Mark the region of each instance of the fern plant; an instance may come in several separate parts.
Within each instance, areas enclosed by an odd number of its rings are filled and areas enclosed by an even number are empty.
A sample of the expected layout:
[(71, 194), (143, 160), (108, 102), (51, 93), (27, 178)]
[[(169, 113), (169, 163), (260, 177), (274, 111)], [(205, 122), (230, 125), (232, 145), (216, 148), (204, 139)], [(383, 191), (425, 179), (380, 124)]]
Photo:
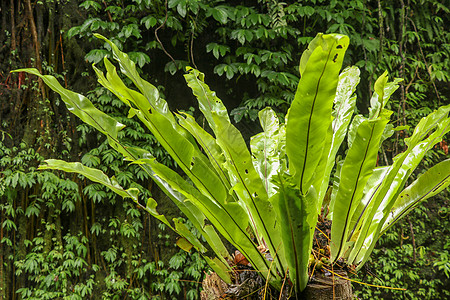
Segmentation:
[[(348, 36), (334, 34), (326, 35), (318, 34), (301, 57), (299, 70), (301, 76), (294, 100), (283, 125), (270, 107), (259, 111), (259, 117), (263, 131), (252, 138), (249, 150), (241, 134), (231, 122), (226, 108), (216, 94), (204, 83), (204, 75), (197, 70), (189, 68), (184, 78), (198, 100), (200, 110), (209, 124), (212, 134), (200, 126), (190, 114), (171, 112), (155, 87), (140, 77), (133, 62), (110, 41), (96, 34), (110, 45), (121, 72), (133, 82), (137, 90), (128, 88), (120, 78), (114, 65), (105, 57), (106, 75), (94, 66), (99, 82), (129, 107), (129, 118), (136, 117), (142, 121), (186, 175), (186, 178), (157, 161), (147, 150), (121, 143), (118, 133), (124, 126), (111, 117), (95, 108), (87, 98), (62, 87), (54, 77), (40, 74), (36, 69), (21, 69), (38, 76), (51, 88), (59, 93), (69, 109), (83, 121), (107, 136), (110, 145), (132, 163), (140, 166), (174, 202), (202, 235), (217, 257), (212, 259), (206, 255), (206, 248), (177, 217), (171, 221), (157, 212), (157, 202), (150, 197), (143, 206), (136, 189), (123, 189), (114, 177), (108, 178), (102, 171), (82, 165), (58, 160), (48, 160), (40, 169), (56, 169), (81, 174), (108, 187), (121, 196), (131, 198), (183, 237), (178, 242), (179, 246), (188, 251), (193, 247), (199, 251), (214, 270), (227, 282), (231, 282), (232, 270), (230, 266), (231, 256), (220, 239), (219, 233), (243, 254), (255, 269), (273, 286), (279, 289), (288, 277), (296, 293), (304, 290), (309, 280), (308, 268), (314, 233), (322, 203), (329, 204), (332, 226), (330, 247), (332, 262), (344, 257), (351, 264), (363, 265), (381, 234), (420, 201), (437, 193), (450, 184), (450, 160), (446, 160), (433, 167), (404, 190), (405, 182), (429, 148), (441, 140), (443, 135), (450, 130), (450, 105), (441, 108), (421, 120), (411, 137), (405, 140), (409, 149), (397, 156), (391, 166), (377, 167), (377, 155), (382, 141), (391, 135), (394, 129), (388, 123), (391, 112), (384, 108), (390, 96), (398, 86), (399, 79), (388, 83), (387, 72), (377, 80), (368, 118), (358, 114), (352, 119), (356, 98), (353, 94), (359, 81), (359, 70), (353, 66), (341, 72), (342, 64), (349, 42)], [(339, 149), (347, 135), (348, 149), (344, 160), (337, 162), (331, 192), (327, 192)]]

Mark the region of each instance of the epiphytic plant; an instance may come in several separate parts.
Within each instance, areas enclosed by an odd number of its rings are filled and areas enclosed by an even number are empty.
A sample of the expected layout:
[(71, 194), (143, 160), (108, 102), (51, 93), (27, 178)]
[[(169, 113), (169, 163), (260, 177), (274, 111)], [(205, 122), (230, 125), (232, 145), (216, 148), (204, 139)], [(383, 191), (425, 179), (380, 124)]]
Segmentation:
[[(258, 113), (263, 131), (251, 139), (249, 150), (240, 132), (232, 125), (225, 106), (204, 82), (204, 74), (190, 68), (184, 78), (198, 100), (200, 109), (208, 123), (213, 134), (206, 131), (188, 114), (171, 112), (155, 87), (140, 77), (133, 62), (111, 42), (100, 35), (111, 47), (122, 73), (133, 82), (137, 90), (128, 88), (120, 78), (113, 64), (105, 57), (106, 75), (94, 66), (100, 83), (112, 92), (129, 107), (129, 117), (138, 117), (167, 151), (188, 178), (157, 162), (147, 150), (122, 144), (117, 133), (125, 126), (95, 108), (87, 98), (63, 88), (54, 77), (42, 75), (35, 69), (21, 70), (40, 76), (48, 86), (59, 93), (71, 112), (107, 136), (110, 145), (132, 163), (139, 165), (179, 207), (205, 239), (217, 256), (214, 260), (206, 256), (206, 247), (176, 218), (172, 223), (156, 211), (157, 202), (149, 198), (143, 208), (184, 237), (177, 244), (187, 250), (193, 247), (203, 254), (210, 265), (225, 281), (230, 282), (231, 269), (228, 263), (232, 258), (221, 241), (217, 231), (240, 251), (260, 274), (275, 287), (280, 288), (283, 280), (288, 276), (296, 292), (302, 291), (309, 281), (308, 268), (315, 227), (323, 203), (329, 204), (332, 225), (330, 242), (332, 262), (342, 257), (350, 263), (365, 263), (379, 236), (418, 202), (439, 192), (450, 183), (450, 160), (446, 160), (433, 167), (404, 190), (404, 185), (426, 152), (450, 130), (449, 106), (442, 107), (421, 120), (411, 137), (405, 140), (408, 147), (406, 151), (398, 155), (391, 166), (377, 167), (377, 157), (381, 142), (392, 134), (392, 126), (388, 125), (391, 112), (384, 107), (400, 81), (387, 82), (387, 72), (376, 81), (369, 117), (358, 115), (352, 119), (356, 98), (353, 94), (359, 79), (359, 70), (353, 66), (340, 72), (349, 40), (347, 36), (335, 34), (326, 35), (318, 34), (303, 54), (300, 63), (300, 80), (294, 100), (283, 125), (269, 107)], [(114, 178), (109, 178), (101, 171), (75, 163), (69, 163), (58, 160), (47, 160), (41, 169), (55, 169), (79, 173), (92, 180), (103, 184), (124, 197), (130, 197), (139, 204), (137, 189), (123, 189)], [(347, 135), (348, 149), (344, 160), (337, 162), (331, 194), (327, 192), (339, 149)]]

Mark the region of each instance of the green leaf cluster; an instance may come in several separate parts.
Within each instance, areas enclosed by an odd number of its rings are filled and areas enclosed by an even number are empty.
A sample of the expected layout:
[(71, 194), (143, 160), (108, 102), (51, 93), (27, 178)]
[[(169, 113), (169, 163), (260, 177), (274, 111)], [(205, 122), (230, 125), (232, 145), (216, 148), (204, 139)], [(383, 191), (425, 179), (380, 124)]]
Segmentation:
[[(123, 189), (114, 178), (109, 179), (103, 172), (83, 165), (48, 159), (42, 169), (50, 168), (79, 173), (109, 188), (119, 195), (130, 198), (185, 239), (181, 247), (189, 252), (191, 246), (204, 255), (209, 264), (227, 282), (231, 282), (230, 255), (224, 246), (214, 228), (246, 257), (255, 269), (276, 288), (288, 275), (296, 292), (302, 291), (308, 283), (308, 266), (315, 228), (338, 150), (348, 130), (348, 149), (345, 159), (338, 164), (330, 205), (332, 219), (331, 238), (331, 257), (333, 261), (343, 257), (351, 264), (364, 265), (382, 232), (420, 201), (437, 193), (449, 185), (448, 160), (441, 162), (421, 176), (401, 193), (406, 181), (428, 150), (436, 144), (450, 128), (449, 106), (442, 107), (420, 121), (413, 133), (405, 142), (408, 148), (394, 159), (393, 165), (376, 168), (378, 151), (383, 140), (394, 132), (387, 125), (392, 112), (385, 108), (390, 96), (397, 89), (399, 80), (388, 82), (386, 71), (375, 83), (375, 92), (370, 102), (369, 116), (357, 115), (352, 119), (356, 98), (353, 94), (359, 81), (359, 70), (351, 67), (340, 72), (349, 41), (348, 36), (336, 34), (319, 34), (310, 43), (300, 61), (300, 79), (293, 102), (286, 117), (286, 125), (280, 124), (274, 112), (269, 109), (261, 111), (259, 115), (264, 132), (253, 137), (250, 152), (241, 134), (232, 124), (224, 104), (204, 82), (204, 75), (195, 69), (188, 69), (185, 79), (199, 103), (199, 107), (212, 131), (212, 135), (199, 126), (191, 115), (184, 113), (172, 114), (154, 86), (141, 78), (133, 61), (112, 42), (100, 35), (95, 35), (108, 43), (122, 72), (138, 90), (129, 89), (119, 76), (114, 65), (105, 57), (106, 75), (94, 66), (100, 83), (119, 98), (129, 109), (129, 118), (136, 117), (147, 127), (189, 179), (188, 181), (177, 173), (155, 160), (154, 156), (145, 149), (120, 143), (119, 133), (125, 126), (96, 108), (87, 98), (63, 88), (54, 77), (40, 74), (31, 68), (23, 70), (41, 77), (48, 86), (60, 94), (71, 112), (106, 136), (110, 146), (147, 173), (184, 213), (218, 256), (214, 260), (206, 256), (206, 250), (201, 241), (176, 218), (171, 221), (156, 211), (157, 202), (150, 197), (144, 205), (140, 203), (135, 189)], [(270, 259), (260, 249), (268, 248)], [(176, 291), (176, 287), (169, 286), (169, 291)]]

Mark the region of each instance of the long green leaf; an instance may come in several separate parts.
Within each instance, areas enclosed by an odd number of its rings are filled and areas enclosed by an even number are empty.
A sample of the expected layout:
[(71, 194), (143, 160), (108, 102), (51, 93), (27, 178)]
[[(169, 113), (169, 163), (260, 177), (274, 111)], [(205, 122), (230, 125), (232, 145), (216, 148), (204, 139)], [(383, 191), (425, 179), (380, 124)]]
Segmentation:
[(448, 186), (450, 185), (450, 158), (437, 164), (418, 177), (413, 183), (403, 190), (397, 198), (384, 224), (380, 235), (387, 231), (392, 225), (417, 206), (417, 204), (437, 194)]
[(167, 102), (159, 97), (159, 92), (157, 88), (148, 82), (142, 79), (136, 69), (135, 64), (129, 57), (127, 54), (119, 50), (117, 46), (112, 42), (107, 39), (103, 36), (99, 34), (93, 34), (98, 38), (103, 40), (108, 43), (112, 50), (113, 54), (113, 58), (120, 64), (121, 72), (131, 79), (135, 85), (148, 101), (146, 105), (157, 111), (162, 115), (169, 119), (173, 124), (174, 118), (168, 107)]
[(62, 99), (65, 103), (69, 111), (77, 116), (84, 122), (92, 126), (100, 132), (107, 135), (109, 139), (117, 140), (117, 135), (120, 130), (126, 126), (118, 122), (113, 118), (104, 113), (99, 110), (84, 96), (64, 88), (61, 85), (56, 78), (50, 75), (41, 75), (38, 70), (33, 68), (29, 69), (21, 69), (13, 71), (15, 72), (26, 72), (40, 77), (44, 82), (47, 85), (54, 91), (59, 93)]
[(139, 191), (135, 188), (131, 188), (126, 190), (121, 187), (114, 177), (110, 178), (100, 170), (93, 168), (87, 167), (82, 164), (78, 162), (69, 163), (62, 160), (54, 159), (45, 160), (45, 164), (41, 164), (38, 169), (41, 170), (49, 169), (60, 170), (65, 172), (76, 173), (80, 174), (91, 180), (102, 184), (110, 189), (117, 194), (124, 198), (130, 198), (135, 201), (139, 200), (138, 199), (138, 195)]
[[(379, 237), (383, 225), (388, 217), (391, 210), (397, 198), (405, 184), (408, 178), (419, 164), (427, 152), (437, 143), (442, 140), (444, 134), (450, 131), (450, 118), (448, 118), (437, 125), (438, 129), (422, 142), (418, 143), (408, 155), (392, 181), (391, 185), (388, 190), (383, 199), (377, 208), (375, 214), (370, 220), (370, 226), (368, 231), (364, 240), (363, 246), (354, 261), (363, 263), (367, 260)], [(386, 182), (390, 179), (388, 176)]]
[[(138, 190), (134, 188), (124, 190), (113, 177), (110, 179), (100, 170), (84, 166), (80, 163), (70, 163), (60, 160), (51, 159), (45, 161), (46, 165), (41, 165), (38, 169), (55, 169), (67, 172), (74, 172), (80, 174), (93, 181), (100, 183), (113, 191), (117, 194), (125, 198), (130, 197), (138, 204)], [(146, 207), (144, 209), (156, 218), (163, 222), (177, 233), (187, 239), (200, 253), (204, 253), (206, 249), (194, 235), (188, 230), (186, 226), (177, 219), (174, 219), (174, 226), (168, 221), (164, 215), (159, 214), (156, 210), (157, 203), (153, 198), (148, 199)], [(212, 248), (217, 250), (218, 257), (224, 261), (219, 264), (216, 257), (213, 267), (220, 266), (222, 278), (228, 279), (229, 284), (230, 282), (227, 272), (231, 272), (225, 259), (231, 259), (231, 258), (220, 239), (211, 226), (208, 225), (203, 227), (199, 227), (200, 231), (212, 247)], [(194, 222), (195, 218), (188, 218)]]
[(228, 265), (224, 263), (216, 258), (212, 259), (206, 256), (204, 256), (204, 258), (207, 262), (210, 267), (217, 273), (219, 277), (223, 279), (226, 283), (230, 284), (232, 283), (228, 270)]
[(300, 65), (301, 77), (294, 100), (291, 106), (287, 117), (286, 132), (286, 152), (288, 156), (290, 173), (294, 175), (303, 194), (309, 191), (312, 178), (322, 156), (324, 145), (331, 136), (327, 136), (332, 120), (331, 116), (333, 103), (335, 97), (339, 74), (349, 41), (348, 37), (341, 35), (328, 35), (318, 34), (310, 44), (308, 49), (302, 57)]
[(450, 110), (450, 105), (441, 108), (422, 119), (416, 127), (411, 137), (405, 140), (408, 147), (406, 151), (398, 155), (394, 159), (394, 163), (389, 169), (379, 188), (376, 189), (361, 218), (361, 229), (349, 258), (349, 263), (354, 263), (361, 262), (360, 267), (367, 260), (379, 236), (379, 232), (393, 205), (395, 200), (405, 183), (408, 177), (421, 161), (425, 154), (433, 145), (441, 140), (443, 135), (450, 130), (448, 114)]
[(302, 291), (306, 286), (309, 280), (308, 273), (308, 266), (310, 253), (312, 248), (313, 236), (317, 221), (317, 212), (314, 204), (317, 200), (313, 189), (305, 195), (302, 195), (294, 180), (290, 177), (284, 177), (280, 175), (276, 179), (279, 190), (271, 199), (277, 209), (277, 213), (281, 227), (281, 234), (284, 244), (284, 254), (286, 258), (289, 269), (289, 274), (290, 278), (293, 282), (296, 291)]
[[(86, 123), (93, 126), (108, 137), (109, 142), (112, 147), (124, 155), (129, 161), (135, 161), (140, 158), (141, 153), (134, 148), (127, 148), (122, 145), (117, 138), (117, 132), (124, 126), (112, 118), (95, 108), (89, 100), (82, 95), (69, 91), (61, 86), (54, 77), (48, 75), (44, 76), (40, 74), (35, 70), (24, 70), (41, 77), (45, 83), (49, 83), (49, 87), (60, 94), (63, 100), (74, 114), (80, 117)], [(204, 222), (199, 211), (192, 213), (194, 206), (182, 205), (182, 201), (186, 200), (184, 196), (180, 198), (180, 194), (174, 191), (157, 177), (151, 169), (144, 165), (143, 168), (171, 198), (176, 200), (175, 203), (181, 208), (184, 213), (188, 215), (200, 232)], [(165, 218), (156, 212), (156, 202), (150, 198), (147, 204), (151, 205), (146, 209), (161, 221), (168, 222)], [(260, 255), (254, 244), (254, 255)], [(268, 265), (263, 264), (267, 271)], [(165, 119), (167, 123), (170, 120)], [(170, 124), (169, 128), (173, 128)], [(198, 218), (197, 222), (194, 222)], [(245, 228), (241, 230), (245, 231)]]
[(319, 163), (319, 168), (323, 165), (323, 175), (315, 178), (315, 186), (318, 193), (318, 199), (320, 203), (323, 200), (329, 184), (330, 175), (335, 163), (337, 153), (346, 135), (348, 127), (356, 105), (356, 98), (353, 94), (360, 80), (359, 76), (360, 72), (357, 67), (351, 67), (346, 69), (339, 75), (339, 81), (334, 102), (334, 108), (332, 112), (333, 119), (332, 124), (332, 137), (331, 144), (328, 151), (323, 153), (322, 159), (326, 161)]
[(226, 108), (223, 104), (221, 100), (217, 97), (215, 92), (210, 90), (210, 89), (204, 82), (204, 74), (194, 69), (188, 67), (187, 69), (188, 73), (184, 75), (187, 84), (192, 90), (194, 94), (197, 98), (200, 110), (205, 117), (210, 127), (214, 131), (216, 126), (215, 121), (213, 117), (213, 112), (217, 115), (221, 117), (230, 122), (229, 116)]
[(356, 135), (351, 147), (348, 152), (341, 170), (339, 188), (334, 201), (333, 212), (333, 221), (331, 231), (331, 256), (334, 261), (343, 253), (347, 250), (345, 245), (350, 224), (354, 213), (358, 206), (359, 202), (363, 195), (364, 188), (373, 171), (376, 163), (379, 145), (384, 129), (389, 120), (390, 112), (385, 110), (378, 119), (372, 120), (366, 119), (360, 122), (356, 131)]
[(283, 125), (280, 125), (278, 118), (274, 111), (270, 108), (266, 108), (261, 110), (258, 115), (263, 132), (260, 133), (252, 137), (250, 143), (253, 164), (260, 177), (263, 182), (269, 198), (276, 193), (276, 185), (272, 182), (272, 178), (280, 173), (284, 173), (286, 169), (285, 148), (285, 129)]
[[(353, 215), (353, 217), (349, 225), (350, 230), (348, 235), (347, 242), (354, 242), (357, 237), (359, 233), (357, 226), (361, 226), (360, 222), (363, 215), (367, 207), (376, 191), (380, 186), (387, 173), (389, 170), (388, 166), (374, 168), (371, 176), (367, 182), (364, 191), (364, 195), (359, 204)], [(346, 253), (345, 258), (347, 258), (350, 253)]]
[[(41, 165), (38, 169), (51, 169), (60, 170), (65, 172), (76, 173), (80, 174), (93, 181), (101, 184), (107, 187), (117, 194), (125, 198), (130, 197), (138, 204), (138, 190), (135, 188), (131, 188), (126, 190), (121, 187), (115, 179), (114, 177), (110, 178), (100, 170), (93, 168), (87, 167), (78, 162), (70, 163), (60, 160), (50, 159), (45, 161), (46, 165)], [(202, 252), (206, 251), (205, 247), (198, 240), (190, 231), (180, 230), (181, 227), (176, 225), (175, 229), (166, 218), (156, 212), (156, 206), (154, 200), (149, 200), (148, 204), (151, 205), (148, 210), (156, 217), (167, 225), (172, 229), (187, 239), (198, 251)]]
[(239, 204), (235, 202), (226, 202), (220, 203), (212, 201), (206, 196), (201, 193), (183, 179), (176, 172), (161, 164), (157, 163), (155, 159), (142, 159), (137, 162), (150, 165), (156, 176), (160, 178), (173, 189), (184, 195), (187, 201), (192, 202), (195, 206), (201, 210), (208, 219), (226, 239), (230, 241), (252, 264), (266, 276), (269, 269), (268, 263), (251, 240), (246, 231), (248, 224), (248, 219), (245, 212)]
[(370, 101), (369, 118), (372, 119), (378, 116), (385, 106), (389, 100), (391, 95), (398, 89), (398, 83), (403, 80), (399, 78), (395, 78), (393, 82), (388, 82), (388, 73), (386, 70), (377, 80), (374, 86), (375, 92), (374, 92)]
[[(105, 61), (108, 71), (106, 78), (97, 70), (101, 83), (106, 87), (113, 91), (116, 95), (125, 97), (139, 108), (139, 110), (131, 108), (130, 109), (151, 131), (162, 145), (191, 179), (197, 187), (204, 195), (208, 195), (214, 203), (222, 204), (227, 203), (230, 196), (225, 188), (224, 183), (217, 175), (211, 165), (194, 145), (187, 139), (178, 125), (171, 122), (171, 118), (168, 118), (156, 111), (145, 111), (145, 104), (140, 96), (129, 89), (123, 84), (112, 66)], [(236, 218), (231, 212), (227, 212), (229, 216)], [(245, 231), (246, 224), (240, 230)], [(224, 207), (216, 207), (217, 210)]]
[[(205, 159), (203, 154), (199, 150), (186, 136), (185, 131), (168, 116), (169, 112), (163, 114), (158, 111), (147, 110), (145, 102), (141, 96), (136, 92), (129, 89), (123, 84), (112, 66), (104, 59), (108, 72), (105, 78), (101, 72), (97, 71), (101, 83), (120, 97), (121, 95), (136, 105), (139, 109), (130, 108), (131, 112), (139, 117), (142, 122), (148, 127), (162, 145), (169, 153), (183, 170), (191, 179), (199, 190), (213, 201), (220, 204), (232, 202), (231, 197), (223, 183), (220, 179), (209, 161)], [(123, 55), (118, 49), (114, 49), (117, 54), (117, 58), (121, 66), (128, 66), (127, 57)], [(144, 81), (136, 79), (140, 75), (134, 74), (133, 76), (135, 83)], [(236, 216), (229, 212), (227, 214), (236, 220), (232, 221), (237, 223)], [(268, 269), (268, 265), (260, 269)], [(244, 232), (246, 226), (240, 229)]]
[[(128, 153), (131, 153), (134, 163), (136, 163), (143, 168), (158, 185), (161, 189), (178, 207), (182, 211), (195, 227), (202, 235), (215, 253), (217, 254), (218, 258), (226, 264), (226, 259), (230, 260), (231, 257), (214, 229), (209, 225), (205, 225), (206, 218), (200, 209), (196, 206), (182, 193), (176, 189), (168, 182), (154, 171), (160, 169), (179, 182), (179, 186), (182, 186), (191, 193), (198, 193), (193, 186), (189, 185), (177, 173), (158, 162), (145, 150), (134, 147), (127, 147)], [(146, 210), (158, 219), (160, 219), (156, 210), (157, 203), (153, 199), (149, 199)], [(150, 163), (142, 163), (144, 162), (152, 162)]]
[[(262, 236), (267, 244), (272, 253), (277, 253), (277, 250), (284, 248), (279, 234), (279, 226), (276, 221), (276, 215), (272, 205), (268, 200), (268, 196), (260, 178), (253, 165), (251, 156), (245, 143), (239, 131), (225, 119), (213, 114), (217, 127), (217, 136), (218, 143), (225, 152), (227, 160), (226, 165), (232, 178), (234, 184), (233, 189), (249, 210), (251, 218), (255, 222), (257, 230)], [(273, 258), (277, 263), (277, 267), (280, 268), (280, 273), (284, 275), (285, 265), (282, 256), (278, 255)]]
[[(373, 179), (372, 172), (370, 169), (370, 176), (365, 178), (367, 180), (363, 188), (359, 187), (360, 191), (354, 191), (355, 193), (350, 200), (351, 207), (348, 207), (347, 215), (345, 215), (345, 220), (343, 224), (335, 225), (335, 228), (343, 228), (339, 253), (334, 253), (337, 257), (342, 256), (346, 257), (350, 254), (349, 247), (350, 251), (354, 241), (353, 235), (359, 226), (358, 221), (361, 220), (361, 215), (355, 215), (355, 213), (364, 213), (366, 209), (365, 207), (361, 207), (361, 202), (366, 201), (371, 201), (361, 195), (361, 191), (364, 193), (367, 189), (366, 183), (372, 183)], [(390, 96), (398, 86), (397, 84), (398, 80), (388, 83), (387, 72), (384, 72), (377, 80), (375, 83), (375, 92), (371, 100), (371, 104), (369, 118), (368, 120), (372, 120), (381, 118), (389, 112), (383, 109), (383, 108), (388, 101)], [(367, 119), (360, 116), (357, 116), (353, 121), (348, 134), (348, 144), (350, 149), (362, 138), (364, 142), (365, 137), (359, 136), (357, 131), (360, 127)], [(387, 127), (384, 123), (383, 131), (377, 140), (377, 143), (370, 145), (375, 148), (371, 151), (378, 151), (378, 147), (386, 136)], [(333, 222), (335, 213), (334, 208), (335, 204), (338, 209), (340, 205), (335, 203), (337, 198), (332, 198)], [(334, 236), (335, 240), (332, 239), (332, 245), (336, 240), (337, 236)], [(342, 173), (341, 175), (340, 182), (342, 179)], [(372, 154), (376, 157), (376, 153)], [(337, 196), (336, 192), (333, 196)]]
[[(275, 213), (272, 205), (268, 200), (268, 196), (262, 181), (255, 169), (252, 162), (252, 158), (245, 142), (241, 134), (237, 128), (231, 124), (228, 114), (224, 105), (203, 81), (204, 75), (197, 70), (191, 69), (189, 73), (184, 76), (190, 89), (191, 88), (199, 103), (200, 109), (209, 123), (215, 135), (217, 144), (221, 147), (226, 159), (225, 165), (229, 173), (232, 189), (239, 197), (241, 205), (248, 210), (249, 216), (258, 239), (261, 243), (263, 237), (272, 254), (276, 252), (283, 247), (279, 234), (277, 234), (279, 226), (276, 221)], [(274, 258), (281, 274), (284, 274), (285, 261), (278, 255)]]
[[(212, 166), (213, 166), (221, 180), (223, 184), (227, 190), (231, 190), (231, 184), (230, 180), (228, 176), (228, 171), (224, 167), (226, 161), (225, 156), (222, 150), (216, 142), (214, 138), (199, 125), (191, 115), (182, 113), (184, 114), (178, 115), (177, 114), (180, 125), (188, 131), (195, 139), (205, 153), (208, 157)], [(232, 195), (235, 201), (237, 201), (236, 197), (234, 192)]]

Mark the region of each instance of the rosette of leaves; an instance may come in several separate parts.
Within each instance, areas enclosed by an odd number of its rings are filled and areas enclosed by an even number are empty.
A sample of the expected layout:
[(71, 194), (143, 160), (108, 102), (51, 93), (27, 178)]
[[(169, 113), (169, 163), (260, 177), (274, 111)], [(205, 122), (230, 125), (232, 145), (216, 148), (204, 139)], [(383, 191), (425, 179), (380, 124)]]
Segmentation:
[[(54, 77), (40, 74), (36, 69), (21, 70), (40, 76), (48, 86), (59, 93), (71, 112), (107, 136), (110, 145), (132, 163), (139, 165), (175, 203), (203, 236), (217, 257), (213, 259), (206, 256), (206, 247), (176, 218), (171, 222), (156, 211), (157, 203), (153, 198), (146, 201), (145, 209), (183, 237), (178, 243), (184, 249), (188, 250), (193, 247), (203, 254), (208, 263), (226, 282), (230, 282), (231, 257), (220, 238), (218, 232), (243, 254), (255, 269), (275, 288), (281, 288), (283, 280), (289, 279), (296, 292), (302, 291), (309, 281), (308, 268), (315, 227), (325, 198), (330, 205), (332, 220), (331, 253), (333, 261), (341, 257), (348, 259), (349, 263), (365, 263), (379, 235), (419, 202), (449, 185), (449, 160), (443, 161), (426, 172), (408, 187), (403, 189), (407, 179), (428, 150), (448, 132), (450, 106), (443, 107), (421, 120), (411, 137), (406, 140), (409, 149), (395, 157), (393, 166), (377, 167), (377, 157), (382, 141), (392, 134), (392, 126), (388, 124), (391, 112), (384, 107), (390, 96), (398, 86), (398, 80), (387, 82), (387, 72), (379, 78), (375, 86), (369, 117), (358, 115), (352, 118), (356, 99), (354, 92), (359, 80), (359, 70), (354, 66), (341, 71), (343, 59), (349, 44), (348, 36), (336, 34), (318, 34), (302, 55), (299, 68), (301, 78), (292, 104), (287, 115), (285, 124), (281, 123), (272, 109), (266, 108), (258, 114), (263, 131), (252, 138), (249, 149), (240, 132), (231, 122), (227, 111), (222, 102), (204, 82), (204, 74), (190, 68), (184, 78), (199, 102), (199, 107), (210, 127), (209, 132), (200, 126), (190, 114), (172, 113), (154, 86), (140, 77), (133, 62), (111, 42), (102, 36), (95, 35), (110, 44), (121, 73), (132, 81), (136, 89), (128, 88), (119, 76), (115, 66), (105, 57), (106, 75), (94, 66), (100, 83), (114, 94), (129, 107), (129, 118), (138, 117), (172, 157), (186, 176), (181, 175), (157, 161), (147, 150), (121, 144), (118, 133), (124, 126), (111, 117), (95, 108), (87, 98), (62, 87)], [(123, 197), (128, 197), (139, 203), (137, 189), (123, 189), (114, 178), (108, 178), (103, 172), (82, 165), (58, 160), (47, 160), (41, 169), (57, 169), (81, 174), (94, 181), (102, 183)], [(348, 143), (345, 159), (335, 164), (338, 151), (346, 135)], [(330, 178), (335, 168), (332, 192), (328, 193)], [(267, 248), (269, 253), (264, 253), (260, 248)]]

